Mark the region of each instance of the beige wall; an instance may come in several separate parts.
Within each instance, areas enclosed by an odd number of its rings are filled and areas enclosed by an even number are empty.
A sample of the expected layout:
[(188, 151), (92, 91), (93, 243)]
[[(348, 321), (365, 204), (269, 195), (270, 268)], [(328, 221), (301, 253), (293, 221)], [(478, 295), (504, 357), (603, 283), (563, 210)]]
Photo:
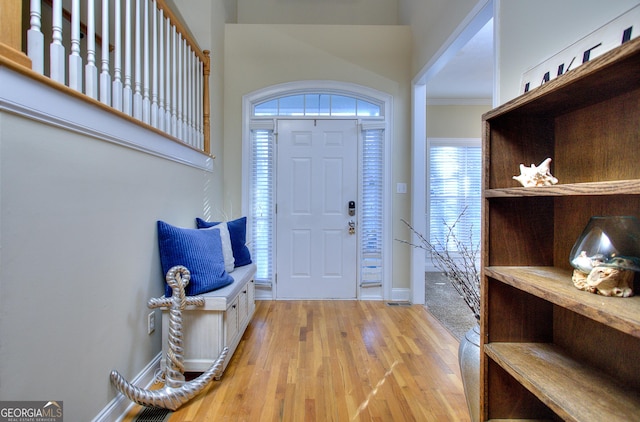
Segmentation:
[[(0, 400), (60, 400), (64, 401), (65, 421), (91, 421), (117, 395), (109, 380), (109, 372), (115, 368), (130, 381), (161, 352), (161, 317), (156, 310), (156, 333), (147, 336), (147, 299), (163, 295), (164, 278), (160, 268), (156, 229), (157, 219), (187, 227), (195, 227), (194, 217), (218, 218), (223, 189), (221, 160), (214, 160), (213, 172), (193, 168), (74, 132), (36, 122), (4, 112), (0, 114)], [(224, 13), (220, 12), (224, 0), (175, 0), (178, 4), (198, 1), (197, 10), (183, 7), (183, 18), (201, 23), (190, 28), (202, 48), (213, 50), (211, 85), (212, 97), (212, 151), (222, 158), (223, 108), (223, 55)]]
[[(109, 372), (115, 368), (131, 381), (161, 350), (160, 330), (147, 336), (147, 299), (163, 295), (164, 278), (160, 268), (155, 220), (161, 219), (176, 225), (195, 228), (194, 217), (204, 214), (213, 195), (211, 188), (214, 176), (210, 173), (62, 129), (38, 123), (7, 113), (0, 113), (0, 188), (2, 203), (0, 218), (1, 249), (0, 265), (0, 397), (4, 400), (28, 400), (52, 399), (64, 401), (65, 420), (90, 421), (116, 394), (109, 381)], [(160, 313), (156, 317), (159, 329)]]
[(224, 188), (223, 183), (224, 154), (223, 147), (223, 139), (224, 123), (223, 119), (224, 99), (224, 30), (227, 11), (224, 6), (225, 0), (171, 0), (176, 12), (190, 30), (202, 50), (209, 50), (211, 56), (210, 79), (210, 116), (211, 138), (211, 154), (219, 158), (214, 161), (214, 176), (211, 181), (212, 201), (212, 213), (222, 212), (222, 200)]
[[(241, 203), (242, 97), (254, 91), (281, 83), (304, 80), (328, 80), (358, 84), (393, 95), (394, 116), (392, 140), (393, 144), (392, 171), (393, 183), (410, 181), (409, 151), (410, 147), (409, 118), (410, 110), (410, 29), (404, 26), (248, 25), (227, 25), (225, 40), (225, 163), (235, 163), (231, 166), (225, 164), (225, 205), (232, 204), (236, 207)], [(403, 245), (394, 244), (394, 287), (408, 287), (408, 249)], [(395, 228), (399, 227), (401, 217), (407, 219), (409, 215), (409, 195), (393, 195), (393, 220)]]
[(343, 24), (356, 25), (360, 24), (377, 25), (396, 25), (398, 21), (398, 0), (331, 0), (309, 1), (275, 0), (237, 0), (237, 23), (246, 24)]
[(482, 134), (482, 114), (490, 110), (492, 106), (448, 105), (432, 105), (427, 107), (427, 137), (432, 138), (481, 138)]

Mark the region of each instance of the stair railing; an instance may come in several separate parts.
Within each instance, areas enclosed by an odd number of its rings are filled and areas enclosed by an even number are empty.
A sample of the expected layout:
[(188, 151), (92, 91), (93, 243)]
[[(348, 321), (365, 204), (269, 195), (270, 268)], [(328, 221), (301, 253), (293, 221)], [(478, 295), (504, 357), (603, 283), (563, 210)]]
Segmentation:
[[(201, 50), (190, 34), (164, 0), (66, 0), (64, 9), (62, 0), (30, 0), (28, 11), (22, 11), (22, 0), (1, 0), (0, 5), (0, 57), (30, 69), (125, 114), (135, 120), (158, 130), (197, 150), (210, 154), (210, 127), (209, 86), (210, 60), (209, 51)], [(22, 46), (23, 32), (22, 21), (28, 22), (26, 33), (26, 46)], [(22, 18), (28, 12), (28, 19)]]

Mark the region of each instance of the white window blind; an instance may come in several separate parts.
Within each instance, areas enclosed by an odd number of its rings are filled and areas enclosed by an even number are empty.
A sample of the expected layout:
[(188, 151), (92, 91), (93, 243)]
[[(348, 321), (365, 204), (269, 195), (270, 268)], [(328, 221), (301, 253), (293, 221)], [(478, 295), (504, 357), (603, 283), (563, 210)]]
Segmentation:
[(274, 163), (273, 129), (252, 129), (251, 134), (251, 146), (252, 150), (251, 169), (252, 190), (251, 195), (252, 242), (252, 256), (257, 268), (255, 279), (256, 283), (271, 283), (273, 274), (273, 261), (272, 257), (273, 247), (274, 225), (274, 188), (273, 179), (274, 171), (273, 167)]
[(362, 164), (361, 209), (360, 227), (361, 271), (361, 285), (382, 283), (382, 274), (383, 216), (383, 199), (384, 129), (364, 129), (363, 134)]
[(433, 246), (446, 248), (451, 252), (458, 252), (457, 246), (450, 237), (446, 246), (445, 244), (449, 230), (453, 225), (453, 236), (469, 248), (477, 248), (480, 243), (481, 193), (481, 149), (479, 140), (430, 140), (429, 147), (429, 201), (427, 221), (429, 229), (429, 240)]

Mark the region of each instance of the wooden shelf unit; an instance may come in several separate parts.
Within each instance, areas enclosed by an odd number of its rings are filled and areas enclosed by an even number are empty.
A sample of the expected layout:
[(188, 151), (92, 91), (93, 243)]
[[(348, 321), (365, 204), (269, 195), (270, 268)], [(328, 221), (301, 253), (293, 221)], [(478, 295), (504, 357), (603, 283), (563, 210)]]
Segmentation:
[[(483, 158), (484, 162), (481, 339), (481, 420), (516, 420), (625, 421), (637, 419), (640, 414), (640, 295), (629, 298), (611, 298), (580, 291), (572, 285), (569, 252), (592, 215), (632, 215), (640, 218), (640, 39), (635, 39), (483, 115)], [(548, 187), (524, 188), (511, 178), (519, 173), (519, 165), (538, 164), (548, 157), (552, 158), (552, 172), (560, 184)]]

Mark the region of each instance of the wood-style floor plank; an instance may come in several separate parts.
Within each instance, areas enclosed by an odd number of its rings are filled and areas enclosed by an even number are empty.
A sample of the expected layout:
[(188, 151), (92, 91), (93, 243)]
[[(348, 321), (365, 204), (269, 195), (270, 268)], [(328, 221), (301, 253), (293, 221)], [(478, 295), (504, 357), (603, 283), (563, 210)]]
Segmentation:
[[(221, 380), (212, 382), (204, 392), (172, 414), (170, 422), (231, 421), (469, 421), (457, 359), (458, 341), (422, 306), (391, 306), (379, 301), (257, 301), (256, 313)], [(132, 421), (141, 408), (137, 405), (123, 421)]]

